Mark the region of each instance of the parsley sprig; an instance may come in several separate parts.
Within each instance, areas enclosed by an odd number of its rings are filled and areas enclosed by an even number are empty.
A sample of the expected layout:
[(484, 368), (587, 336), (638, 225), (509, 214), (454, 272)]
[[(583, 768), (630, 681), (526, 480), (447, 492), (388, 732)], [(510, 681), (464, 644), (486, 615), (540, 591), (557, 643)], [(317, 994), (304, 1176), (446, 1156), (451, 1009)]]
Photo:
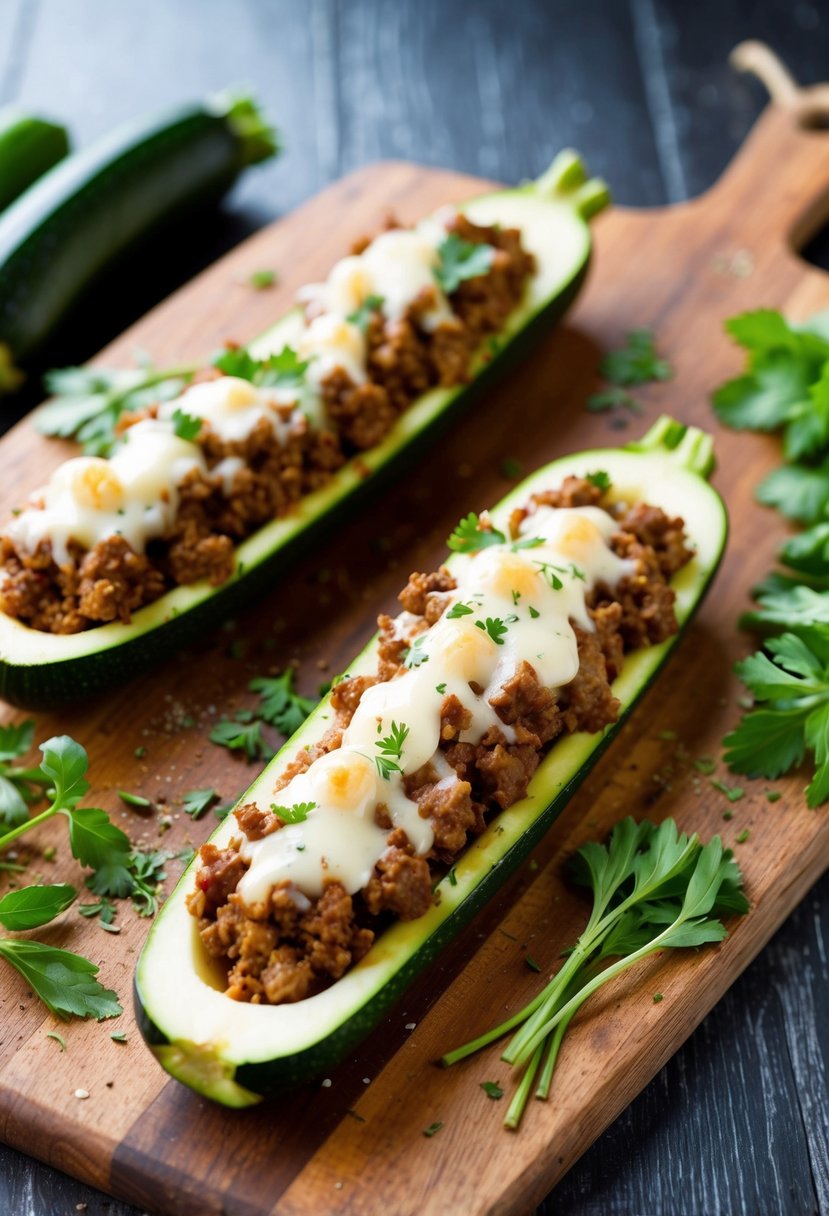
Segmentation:
[(506, 1127), (517, 1128), (538, 1075), (535, 1096), (543, 1101), (548, 1097), (561, 1044), (571, 1020), (586, 1001), (606, 983), (650, 955), (668, 948), (689, 948), (722, 941), (727, 933), (720, 916), (744, 913), (748, 908), (739, 867), (717, 836), (703, 846), (698, 836), (680, 833), (672, 819), (656, 825), (627, 818), (615, 826), (607, 845), (591, 842), (579, 849), (571, 864), (572, 879), (592, 892), (593, 906), (585, 928), (555, 976), (530, 1003), (504, 1023), (444, 1056), (441, 1062), (448, 1067), (520, 1026), (501, 1058), (523, 1072), (504, 1119)]
[(226, 374), (247, 380), (260, 387), (298, 388), (303, 384), (309, 361), (302, 361), (293, 348), (286, 346), (279, 353), (273, 354), (261, 360), (255, 358), (243, 347), (222, 352), (213, 358), (213, 365)]
[(411, 729), (405, 724), (392, 721), (390, 731), (388, 735), (376, 741), (375, 745), (380, 754), (375, 757), (375, 762), (379, 775), (385, 780), (389, 780), (393, 772), (402, 772), (401, 760), (405, 741)]
[(495, 256), (495, 250), (491, 245), (468, 242), (453, 232), (441, 241), (437, 249), (439, 261), (434, 270), (434, 277), (444, 293), (450, 295), (457, 291), (462, 282), (489, 273)]
[(308, 814), (316, 808), (317, 804), (313, 801), (308, 801), (293, 804), (289, 806), (275, 804), (271, 804), (270, 810), (281, 820), (286, 824), (294, 824), (304, 822), (307, 818)]
[(30, 767), (13, 764), (31, 749), (34, 738), (35, 724), (33, 720), (27, 720), (20, 724), (0, 726), (0, 827), (17, 827), (28, 820), (30, 806), (43, 798), (45, 789), (50, 783), (50, 779), (39, 766)]

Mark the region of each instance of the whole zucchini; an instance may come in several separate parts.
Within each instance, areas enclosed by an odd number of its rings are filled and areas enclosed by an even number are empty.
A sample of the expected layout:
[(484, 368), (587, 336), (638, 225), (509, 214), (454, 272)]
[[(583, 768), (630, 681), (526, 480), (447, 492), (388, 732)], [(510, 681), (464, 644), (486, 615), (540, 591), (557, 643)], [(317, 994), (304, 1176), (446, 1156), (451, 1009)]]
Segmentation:
[(273, 155), (277, 151), (276, 135), (266, 124), (255, 103), (248, 97), (222, 95), (126, 126), (58, 165), (0, 217), (0, 357), (19, 363), (31, 357), (42, 346), (81, 293), (114, 258), (161, 223), (201, 202), (218, 199), (229, 189), (243, 168)]
[[(212, 977), (185, 897), (194, 889), (198, 860), (192, 862), (154, 924), (137, 967), (135, 988), (138, 1017), (145, 1039), (165, 1070), (195, 1090), (227, 1106), (248, 1106), (275, 1089), (307, 1081), (329, 1070), (366, 1035), (415, 977), (485, 902), (544, 834), (658, 672), (679, 639), (673, 636), (666, 642), (627, 654), (622, 673), (611, 686), (622, 707), (619, 722), (603, 732), (574, 734), (554, 742), (529, 785), (527, 796), (499, 814), (461, 856), (439, 885), (440, 899), (423, 917), (389, 927), (359, 963), (323, 992), (291, 1005), (268, 1006), (238, 1003), (227, 997)], [(629, 502), (644, 501), (682, 517), (696, 556), (672, 580), (681, 630), (696, 610), (717, 568), (726, 541), (727, 519), (723, 502), (705, 479), (713, 464), (711, 437), (664, 417), (640, 441), (620, 450), (595, 450), (556, 460), (520, 484), (490, 513), (495, 526), (505, 530), (512, 510), (542, 488), (558, 485), (568, 473), (583, 477), (599, 468), (607, 472), (616, 493)], [(330, 725), (331, 711), (325, 699), (238, 802), (272, 800), (275, 776), (287, 766), (301, 747), (315, 743)], [(375, 638), (347, 669), (352, 676), (373, 672), (377, 663)], [(238, 829), (229, 815), (211, 838), (222, 847)]]
[[(350, 460), (318, 490), (300, 499), (290, 514), (268, 523), (236, 548), (236, 574), (217, 589), (205, 581), (177, 587), (135, 613), (130, 624), (109, 623), (67, 637), (38, 631), (0, 613), (0, 698), (33, 708), (80, 698), (141, 671), (158, 658), (192, 642), (195, 633), (235, 614), (247, 602), (266, 591), (293, 556), (328, 525), (334, 511), (341, 520), (346, 501), (351, 504), (406, 460), (480, 390), (549, 331), (576, 296), (586, 274), (592, 245), (587, 220), (607, 203), (607, 190), (602, 182), (588, 179), (582, 162), (572, 153), (562, 153), (542, 177), (524, 186), (476, 198), (461, 208), (476, 223), (520, 227), (525, 245), (536, 257), (537, 266), (522, 300), (498, 336), (496, 355), (491, 342), (484, 343), (473, 362), (471, 383), (430, 390), (412, 404), (378, 445), (360, 453), (359, 460)], [(302, 312), (295, 308), (249, 347), (258, 359), (294, 344), (303, 324)]]
[(67, 154), (69, 149), (69, 136), (64, 127), (41, 118), (25, 114), (16, 109), (4, 109), (0, 114), (0, 213), (4, 210), (20, 195)]

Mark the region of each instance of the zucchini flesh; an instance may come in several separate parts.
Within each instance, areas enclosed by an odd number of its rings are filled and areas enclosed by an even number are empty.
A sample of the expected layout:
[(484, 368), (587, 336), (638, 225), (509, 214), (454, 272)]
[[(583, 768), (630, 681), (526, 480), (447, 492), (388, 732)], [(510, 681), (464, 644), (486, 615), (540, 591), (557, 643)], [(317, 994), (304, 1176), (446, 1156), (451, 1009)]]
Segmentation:
[(23, 114), (16, 110), (0, 111), (0, 213), (21, 194), (66, 155), (69, 149), (69, 137), (64, 127), (41, 118)]
[[(216, 1101), (231, 1106), (247, 1105), (278, 1088), (307, 1081), (331, 1068), (368, 1033), (416, 975), (483, 904), (539, 840), (617, 731), (678, 641), (679, 634), (664, 643), (630, 653), (612, 689), (623, 705), (618, 723), (598, 734), (577, 733), (555, 741), (533, 777), (526, 797), (498, 815), (453, 865), (454, 882), (445, 877), (439, 885), (440, 903), (418, 920), (396, 923), (378, 938), (366, 956), (329, 989), (293, 1005), (259, 1006), (236, 1003), (223, 994), (221, 978), (212, 972), (184, 899), (194, 888), (198, 859), (191, 864), (156, 920), (137, 967), (135, 992), (139, 1022), (146, 1040), (163, 1066), (176, 1078)], [(618, 498), (651, 503), (682, 517), (697, 554), (672, 580), (681, 631), (701, 601), (721, 558), (727, 535), (727, 519), (723, 502), (706, 480), (713, 461), (710, 436), (662, 418), (640, 442), (619, 450), (596, 450), (557, 460), (518, 485), (490, 514), (496, 526), (506, 528), (511, 510), (542, 488), (559, 484), (566, 475), (606, 470)], [(301, 748), (324, 735), (331, 717), (326, 698), (238, 802), (269, 798), (274, 778)], [(347, 669), (351, 675), (373, 672), (376, 665), (376, 637)], [(235, 822), (230, 815), (210, 838), (221, 847), (234, 835)]]
[[(576, 296), (587, 271), (591, 246), (588, 219), (608, 201), (604, 183), (589, 179), (577, 156), (563, 152), (542, 177), (524, 187), (479, 197), (461, 208), (477, 223), (521, 227), (526, 245), (536, 256), (539, 267), (528, 284), (523, 301), (510, 316), (499, 335), (500, 352), (493, 358), (487, 341), (474, 361), (471, 384), (430, 390), (410, 406), (381, 443), (345, 465), (321, 489), (301, 499), (290, 514), (268, 523), (236, 548), (236, 574), (218, 589), (204, 581), (176, 588), (135, 613), (130, 624), (110, 623), (67, 637), (33, 630), (13, 618), (0, 614), (0, 697), (27, 708), (40, 708), (83, 697), (146, 669), (149, 663), (191, 642), (195, 633), (237, 613), (249, 600), (265, 592), (285, 566), (326, 524), (329, 514), (355, 504), (404, 460), (408, 461), (461, 408), (548, 332)], [(260, 358), (294, 342), (302, 324), (302, 314), (295, 308), (250, 345), (251, 353)]]
[(216, 200), (228, 190), (244, 167), (276, 152), (276, 141), (250, 98), (224, 96), (130, 125), (59, 164), (0, 217), (0, 351), (8, 362), (28, 359), (45, 343), (79, 295), (112, 260), (162, 223), (202, 202)]

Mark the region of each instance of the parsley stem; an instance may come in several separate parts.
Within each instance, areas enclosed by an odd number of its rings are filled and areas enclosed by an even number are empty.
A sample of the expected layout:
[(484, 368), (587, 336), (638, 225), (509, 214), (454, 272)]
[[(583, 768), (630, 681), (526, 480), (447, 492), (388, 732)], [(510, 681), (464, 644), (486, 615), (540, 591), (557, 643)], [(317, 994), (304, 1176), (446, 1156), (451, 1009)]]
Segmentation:
[(54, 804), (39, 815), (25, 821), (24, 823), (0, 836), (0, 851), (6, 848), (8, 844), (28, 831), (32, 828), (45, 822), (56, 814), (59, 808), (57, 804)]
[(539, 1066), (544, 1048), (543, 1040), (534, 1051), (506, 1113), (504, 1120), (504, 1126), (511, 1130), (517, 1130), (526, 1106), (535, 1076)]
[(562, 1041), (571, 1020), (569, 1016), (568, 1018), (559, 1023), (552, 1035), (548, 1036), (546, 1052), (539, 1082), (534, 1095), (537, 1100), (547, 1101), (557, 1060)]
[(449, 1067), (489, 1045), (526, 1020), (539, 1006), (545, 998), (546, 989), (544, 989), (530, 1002), (518, 1012), (504, 1022), (460, 1047), (443, 1055), (440, 1062), (443, 1067)]
[(50, 783), (40, 767), (29, 768), (10, 766), (3, 769), (2, 775), (10, 779), (17, 779), (34, 782), (45, 785)]

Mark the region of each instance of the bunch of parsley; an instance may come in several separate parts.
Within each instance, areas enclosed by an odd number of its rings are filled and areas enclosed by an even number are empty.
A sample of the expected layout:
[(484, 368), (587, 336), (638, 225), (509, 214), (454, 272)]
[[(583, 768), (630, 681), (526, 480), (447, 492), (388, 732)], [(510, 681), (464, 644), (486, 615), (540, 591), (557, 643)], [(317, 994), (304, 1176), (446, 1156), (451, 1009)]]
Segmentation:
[(777, 778), (802, 762), (807, 752), (814, 756), (815, 773), (807, 788), (807, 803), (814, 807), (829, 799), (829, 486), (829, 314), (820, 314), (802, 326), (794, 326), (773, 310), (757, 310), (727, 320), (726, 330), (747, 352), (747, 369), (714, 392), (713, 403), (719, 419), (733, 428), (780, 433), (786, 462), (763, 480), (756, 492), (758, 500), (807, 527), (786, 540), (778, 557), (788, 572), (773, 574), (755, 591), (757, 605), (740, 623), (765, 637), (764, 648), (737, 665), (737, 671), (756, 703), (724, 741), (726, 762), (735, 770), (754, 777)]

